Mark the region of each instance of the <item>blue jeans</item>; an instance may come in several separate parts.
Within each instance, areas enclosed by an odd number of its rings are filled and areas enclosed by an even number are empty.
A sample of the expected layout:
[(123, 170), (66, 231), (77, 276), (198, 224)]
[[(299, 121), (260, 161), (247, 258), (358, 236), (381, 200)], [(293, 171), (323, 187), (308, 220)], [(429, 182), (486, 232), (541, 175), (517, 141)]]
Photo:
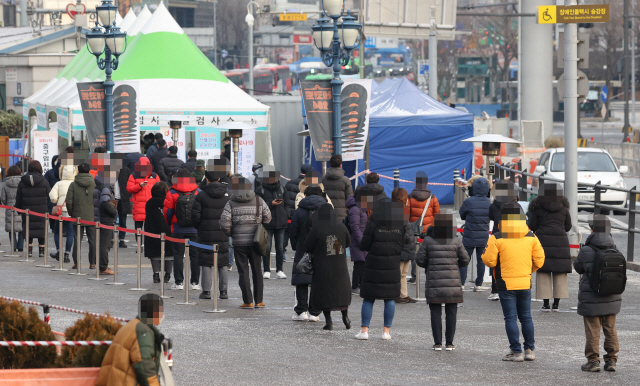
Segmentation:
[[(67, 237), (66, 236), (65, 251), (67, 253), (71, 253), (73, 245), (73, 237), (74, 231), (73, 227), (74, 223), (67, 221), (63, 221), (63, 225), (66, 229)], [(60, 252), (59, 241), (59, 221), (56, 221), (53, 231), (55, 245), (58, 252)]]
[(285, 228), (280, 229), (267, 229), (268, 237), (268, 244), (266, 253), (263, 257), (264, 272), (270, 272), (270, 260), (272, 244), (272, 241), (275, 240), (276, 258), (276, 271), (278, 272), (283, 270), (284, 254), (284, 250)]
[(24, 236), (23, 232), (14, 232), (14, 249), (22, 251), (24, 246)]
[(522, 348), (519, 342), (519, 331), (517, 321), (519, 319), (522, 326), (522, 332), (524, 339), (524, 348), (533, 350), (535, 349), (534, 326), (531, 315), (531, 289), (527, 290), (499, 291), (500, 302), (503, 310), (506, 331), (510, 345), (510, 349), (515, 353), (522, 353)]
[(229, 266), (233, 266), (234, 262), (233, 253), (234, 253), (232, 239), (233, 238), (229, 237), (228, 245), (229, 257)]
[[(373, 306), (376, 299), (363, 299), (363, 303), (361, 311), (362, 327), (369, 327), (372, 316)], [(395, 312), (395, 300), (391, 299), (392, 300), (386, 299), (384, 302), (384, 327), (391, 328)]]
[[(475, 249), (476, 253), (477, 267), (477, 275), (475, 281), (475, 285), (479, 287), (482, 285), (485, 272), (485, 265), (482, 260), (482, 256), (485, 251), (485, 247), (464, 247), (471, 261), (474, 249)], [(460, 268), (461, 283), (464, 285), (466, 281), (467, 275), (468, 266)]]

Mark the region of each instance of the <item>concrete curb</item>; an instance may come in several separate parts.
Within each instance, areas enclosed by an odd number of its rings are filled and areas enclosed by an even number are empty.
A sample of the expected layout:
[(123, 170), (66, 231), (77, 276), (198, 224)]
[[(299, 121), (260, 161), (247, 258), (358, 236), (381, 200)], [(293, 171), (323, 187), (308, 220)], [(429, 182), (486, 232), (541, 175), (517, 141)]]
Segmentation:
[(640, 272), (640, 263), (636, 262), (631, 262), (627, 261), (627, 269), (638, 272)]

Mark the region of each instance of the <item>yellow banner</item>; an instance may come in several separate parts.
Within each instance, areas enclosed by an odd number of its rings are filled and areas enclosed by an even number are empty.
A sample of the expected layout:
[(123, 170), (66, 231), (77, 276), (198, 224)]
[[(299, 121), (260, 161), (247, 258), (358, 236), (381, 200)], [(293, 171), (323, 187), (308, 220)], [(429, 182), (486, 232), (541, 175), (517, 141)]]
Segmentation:
[(280, 21), (306, 21), (307, 19), (307, 14), (303, 13), (286, 13), (282, 14), (279, 14), (279, 17)]

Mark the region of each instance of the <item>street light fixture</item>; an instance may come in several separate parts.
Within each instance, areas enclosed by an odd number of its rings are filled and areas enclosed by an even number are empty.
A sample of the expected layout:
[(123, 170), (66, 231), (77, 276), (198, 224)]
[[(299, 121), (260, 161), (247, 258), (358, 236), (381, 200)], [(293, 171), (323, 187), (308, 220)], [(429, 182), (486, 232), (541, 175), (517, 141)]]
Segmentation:
[[(96, 7), (97, 18), (94, 27), (86, 35), (88, 51), (96, 57), (97, 63), (100, 70), (105, 70), (106, 78), (104, 83), (105, 91), (106, 115), (106, 125), (107, 151), (114, 152), (113, 112), (113, 88), (114, 84), (111, 78), (112, 72), (117, 69), (119, 56), (125, 52), (127, 45), (126, 33), (121, 31), (120, 28), (115, 26), (115, 21), (118, 9), (111, 0), (102, 0), (102, 4)], [(104, 54), (103, 58), (100, 57)]]
[[(351, 51), (357, 47), (362, 25), (355, 22), (355, 18), (351, 16), (351, 10), (347, 11), (347, 15), (343, 15), (343, 0), (322, 0), (324, 14), (312, 28), (315, 47), (320, 50), (324, 64), (333, 69), (332, 92), (334, 119), (333, 137), (334, 143), (334, 154), (342, 154), (341, 140), (342, 136), (341, 127), (341, 90), (343, 82), (340, 78), (341, 67), (349, 64)], [(340, 49), (344, 46), (344, 52)], [(342, 22), (338, 21), (342, 18)], [(329, 23), (333, 20), (333, 24)]]

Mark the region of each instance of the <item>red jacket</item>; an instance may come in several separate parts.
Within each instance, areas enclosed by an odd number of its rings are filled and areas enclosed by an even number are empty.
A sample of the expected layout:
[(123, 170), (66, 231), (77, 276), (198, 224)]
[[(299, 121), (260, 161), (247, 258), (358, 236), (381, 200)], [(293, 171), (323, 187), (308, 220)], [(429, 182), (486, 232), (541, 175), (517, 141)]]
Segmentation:
[[(154, 173), (152, 172), (145, 177), (141, 177), (139, 171), (134, 171), (130, 176), (127, 182), (127, 191), (132, 194), (133, 209), (132, 212), (134, 221), (144, 221), (146, 217), (146, 209), (145, 209), (147, 201), (151, 198), (151, 189), (155, 183), (161, 181), (159, 177)], [(142, 157), (135, 165), (134, 170), (138, 170), (142, 166), (149, 166), (151, 165), (147, 157)], [(144, 188), (139, 185), (145, 181), (149, 182)]]
[(196, 183), (177, 183), (172, 185), (171, 189), (166, 194), (164, 204), (164, 212), (167, 223), (171, 225), (171, 230), (173, 234), (194, 234), (198, 231), (193, 227), (180, 227), (177, 217), (175, 215), (176, 204), (181, 192), (189, 194), (194, 191), (196, 195), (201, 191)]

